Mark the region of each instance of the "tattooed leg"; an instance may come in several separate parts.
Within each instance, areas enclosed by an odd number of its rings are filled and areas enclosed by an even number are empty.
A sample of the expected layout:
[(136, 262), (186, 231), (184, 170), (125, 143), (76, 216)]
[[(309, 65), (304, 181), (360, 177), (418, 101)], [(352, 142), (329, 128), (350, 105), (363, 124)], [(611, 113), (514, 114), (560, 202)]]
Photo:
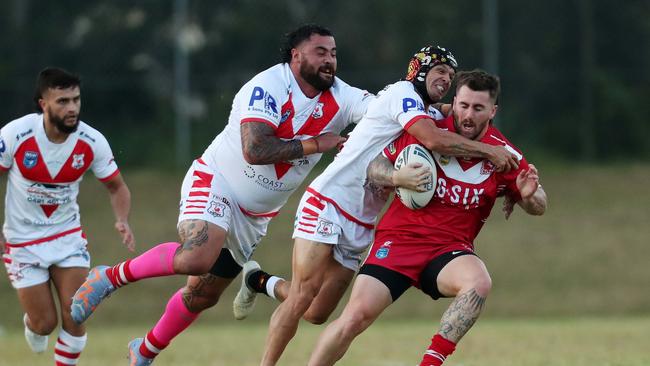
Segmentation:
[(183, 299), (183, 302), (187, 309), (192, 312), (197, 313), (215, 305), (223, 292), (233, 280), (219, 277), (209, 273), (199, 276), (190, 276), (185, 287), (184, 286), (182, 295)]
[(450, 305), (443, 315), (441, 321), (440, 335), (456, 344), (465, 335), (477, 320), (485, 305), (486, 297), (480, 295), (473, 287), (470, 291), (458, 295)]
[(224, 244), (227, 233), (224, 229), (214, 224), (201, 220), (184, 220), (179, 225), (179, 234), (182, 244), (178, 248), (174, 256), (174, 269), (176, 274), (202, 275), (209, 272), (216, 260)]

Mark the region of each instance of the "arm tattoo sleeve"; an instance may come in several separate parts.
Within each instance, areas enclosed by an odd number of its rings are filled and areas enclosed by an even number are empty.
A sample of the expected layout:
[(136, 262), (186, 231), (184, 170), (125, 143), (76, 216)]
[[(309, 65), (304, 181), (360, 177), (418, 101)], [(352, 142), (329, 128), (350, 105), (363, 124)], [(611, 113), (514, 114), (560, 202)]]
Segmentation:
[(393, 187), (392, 175), (395, 170), (392, 163), (382, 154), (380, 154), (371, 161), (367, 169), (367, 175), (368, 181), (372, 184), (379, 186), (386, 187)]
[(297, 140), (284, 141), (276, 137), (274, 134), (273, 128), (262, 122), (249, 122), (241, 124), (241, 133), (242, 147), (244, 154), (252, 164), (259, 165), (270, 164), (282, 161), (292, 160), (303, 156), (303, 150), (301, 142)]

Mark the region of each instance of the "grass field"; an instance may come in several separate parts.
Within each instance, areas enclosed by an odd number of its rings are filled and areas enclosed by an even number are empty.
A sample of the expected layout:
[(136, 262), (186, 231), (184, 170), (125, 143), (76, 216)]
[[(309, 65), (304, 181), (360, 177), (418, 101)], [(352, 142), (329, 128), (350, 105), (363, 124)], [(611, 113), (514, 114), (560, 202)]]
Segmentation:
[[(647, 345), (650, 338), (650, 267), (647, 262), (650, 256), (649, 164), (626, 164), (603, 167), (538, 164), (542, 181), (551, 203), (544, 217), (528, 217), (518, 210), (508, 222), (504, 220), (497, 205), (476, 243), (478, 253), (486, 263), (494, 282), (486, 310), (478, 324), (462, 342), (459, 351), (446, 365), (495, 365), (499, 366), (578, 365), (650, 365), (650, 351)], [(262, 299), (251, 319), (242, 326), (232, 321), (231, 303), (238, 285), (227, 289), (220, 304), (203, 314), (198, 324), (175, 341), (172, 349), (156, 362), (160, 365), (255, 365), (260, 354), (268, 319), (275, 306), (271, 300)], [(88, 324), (90, 342), (81, 365), (120, 365), (124, 360), (126, 342), (145, 333), (158, 319), (168, 299), (185, 281), (179, 276), (144, 281), (126, 287), (105, 302)], [(380, 322), (359, 339), (341, 365), (415, 366), (448, 302), (432, 302), (417, 291), (409, 291), (383, 315)], [(168, 173), (145, 171), (126, 171), (125, 176), (133, 195), (131, 223), (136, 235), (139, 253), (160, 242), (177, 240), (176, 226), (178, 193), (182, 177)], [(83, 222), (94, 264), (110, 264), (134, 256), (121, 246), (112, 226), (113, 220), (105, 189), (88, 175), (81, 190), (80, 203)], [(51, 354), (36, 356), (29, 354), (22, 337), (21, 312), (14, 292), (6, 279), (0, 279), (0, 329), (4, 329), (0, 341), (0, 365), (51, 365)], [(289, 276), (293, 214), (299, 198), (297, 193), (273, 221), (255, 256), (268, 271)], [(280, 365), (304, 365), (320, 327), (305, 325)]]
[[(638, 318), (610, 318), (511, 320), (492, 319), (479, 321), (475, 327), (461, 342), (455, 354), (448, 359), (445, 366), (594, 366), (650, 366), (650, 355), (647, 344), (650, 334), (650, 317)], [(224, 325), (202, 322), (179, 337), (156, 361), (155, 365), (212, 366), (242, 366), (258, 364), (266, 331), (266, 324), (257, 322), (235, 324), (231, 322)], [(343, 366), (412, 366), (418, 363), (432, 333), (432, 322), (419, 321), (387, 322), (380, 320), (359, 337), (339, 364)], [(143, 328), (125, 326), (96, 328), (90, 331), (90, 341), (80, 361), (80, 365), (91, 366), (126, 365), (126, 345), (131, 338), (141, 336)], [(2, 354), (0, 365), (24, 365), (43, 366), (52, 364), (51, 346), (48, 353), (37, 355), (29, 353), (21, 333), (13, 331), (0, 336)], [(321, 327), (303, 323), (299, 330), (299, 336), (290, 345), (280, 363), (285, 366), (305, 365)]]

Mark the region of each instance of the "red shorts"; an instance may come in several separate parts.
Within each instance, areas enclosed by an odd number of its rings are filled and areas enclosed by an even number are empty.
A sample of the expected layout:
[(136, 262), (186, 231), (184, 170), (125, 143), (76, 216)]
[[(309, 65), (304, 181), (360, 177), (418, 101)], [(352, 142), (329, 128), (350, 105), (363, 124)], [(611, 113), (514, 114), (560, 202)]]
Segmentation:
[(452, 244), (447, 243), (442, 245), (434, 243), (430, 241), (417, 241), (413, 238), (389, 232), (379, 232), (377, 235), (365, 261), (364, 265), (371, 264), (386, 268), (409, 277), (413, 282), (413, 286), (420, 287), (419, 282), (420, 274), (429, 263), (437, 257), (445, 253), (458, 251), (469, 252), (474, 252), (473, 246), (464, 243)]

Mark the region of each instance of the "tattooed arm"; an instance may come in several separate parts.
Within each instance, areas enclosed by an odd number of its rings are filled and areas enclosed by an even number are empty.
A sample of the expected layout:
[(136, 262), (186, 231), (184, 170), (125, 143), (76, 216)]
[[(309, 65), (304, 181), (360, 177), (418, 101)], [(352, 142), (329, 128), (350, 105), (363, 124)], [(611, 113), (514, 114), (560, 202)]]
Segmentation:
[(396, 170), (390, 160), (380, 153), (369, 165), (367, 169), (367, 178), (370, 184), (380, 187), (402, 187), (422, 192), (425, 191), (424, 186), (431, 178), (431, 173), (428, 167), (424, 167), (419, 163), (411, 163)]
[(497, 167), (497, 171), (509, 171), (518, 167), (518, 160), (516, 156), (501, 146), (495, 146), (484, 144), (480, 142), (468, 139), (458, 134), (437, 128), (434, 121), (428, 118), (422, 118), (411, 125), (407, 130), (411, 135), (415, 137), (428, 149), (446, 155), (468, 157), (479, 157), (488, 159)]
[(307, 155), (324, 152), (329, 150), (346, 139), (334, 133), (327, 133), (304, 140), (293, 140), (285, 141), (275, 136), (275, 132), (272, 127), (262, 122), (248, 122), (241, 125), (241, 133), (242, 147), (244, 158), (249, 164), (258, 165), (262, 165), (295, 159)]

